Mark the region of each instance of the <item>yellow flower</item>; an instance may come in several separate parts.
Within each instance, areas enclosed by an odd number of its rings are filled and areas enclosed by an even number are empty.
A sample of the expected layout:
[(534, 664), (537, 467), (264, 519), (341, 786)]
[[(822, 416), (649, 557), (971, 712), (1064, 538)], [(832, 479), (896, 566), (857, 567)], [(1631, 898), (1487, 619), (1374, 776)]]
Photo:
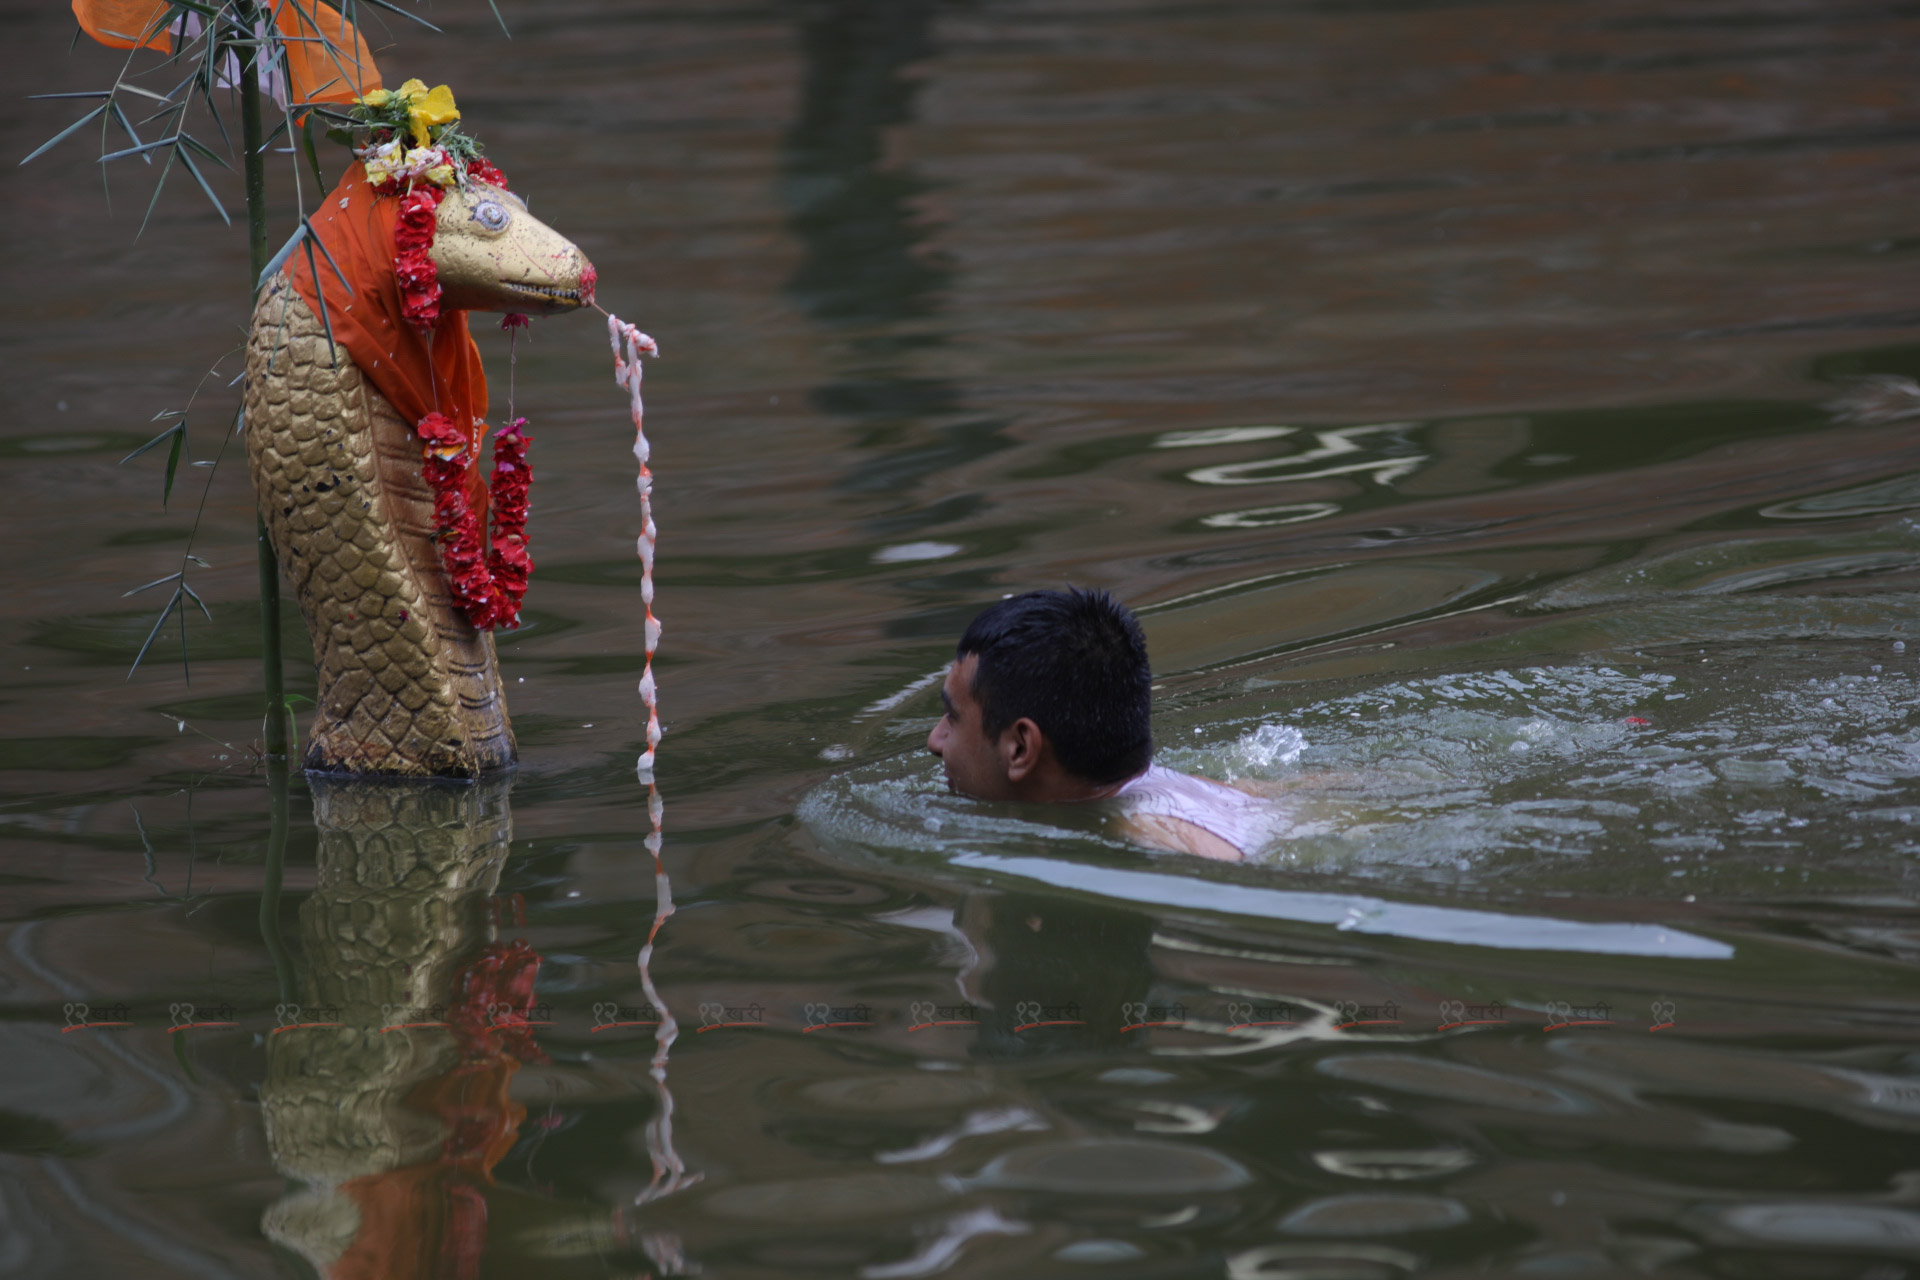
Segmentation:
[[(445, 125), (459, 120), (461, 116), (449, 87), (442, 85), (422, 93), (408, 95), (411, 132), (417, 145), (424, 145), (430, 139), (430, 127)], [(419, 84), (419, 81), (409, 81), (409, 86)]]
[(410, 102), (414, 99), (425, 94), (427, 89), (423, 81), (417, 78), (407, 80), (396, 93), (397, 96)]
[(358, 153), (362, 158), (369, 183), (378, 186), (394, 178), (404, 162), (401, 150), (396, 144), (390, 143), (375, 147), (370, 147)]
[(442, 187), (451, 187), (455, 181), (455, 171), (451, 165), (442, 164), (427, 169), (424, 176), (430, 181)]
[(396, 96), (389, 90), (383, 88), (371, 91), (359, 99), (360, 104), (373, 109), (383, 108)]

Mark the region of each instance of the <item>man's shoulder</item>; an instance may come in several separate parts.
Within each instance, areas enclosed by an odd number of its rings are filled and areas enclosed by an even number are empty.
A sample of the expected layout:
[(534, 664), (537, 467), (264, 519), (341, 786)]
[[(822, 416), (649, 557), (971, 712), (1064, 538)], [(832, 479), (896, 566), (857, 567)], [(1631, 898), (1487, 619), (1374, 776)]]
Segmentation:
[(1129, 839), (1151, 847), (1224, 861), (1242, 861), (1244, 856), (1241, 850), (1221, 836), (1193, 822), (1167, 814), (1151, 813), (1132, 813), (1123, 817), (1123, 829)]

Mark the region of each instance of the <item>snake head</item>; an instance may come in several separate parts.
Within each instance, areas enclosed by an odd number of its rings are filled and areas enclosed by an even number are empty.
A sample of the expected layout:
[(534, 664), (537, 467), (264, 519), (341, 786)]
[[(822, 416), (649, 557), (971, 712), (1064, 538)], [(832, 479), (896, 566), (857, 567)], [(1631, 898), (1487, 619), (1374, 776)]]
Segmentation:
[(474, 183), (449, 190), (439, 206), (431, 257), (437, 269), (446, 308), (542, 315), (578, 309), (592, 301), (596, 272), (579, 248), (531, 215), (523, 199), (502, 188)]

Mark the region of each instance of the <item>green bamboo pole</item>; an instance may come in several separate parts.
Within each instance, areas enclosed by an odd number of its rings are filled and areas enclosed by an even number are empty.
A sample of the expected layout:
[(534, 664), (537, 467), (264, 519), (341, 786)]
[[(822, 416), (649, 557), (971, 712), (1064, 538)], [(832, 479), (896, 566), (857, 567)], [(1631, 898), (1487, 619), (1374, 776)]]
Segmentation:
[[(254, 0), (236, 0), (235, 9), (244, 43), (238, 44), (240, 93), (250, 253), (249, 298), (253, 298), (256, 286), (268, 260), (264, 146), (261, 94), (255, 67), (259, 50), (254, 42), (258, 13)], [(258, 581), (260, 593), (263, 673), (265, 692), (265, 753), (271, 758), (286, 760), (290, 749), (288, 713), (284, 694), (279, 571), (276, 554), (263, 518), (256, 515)]]

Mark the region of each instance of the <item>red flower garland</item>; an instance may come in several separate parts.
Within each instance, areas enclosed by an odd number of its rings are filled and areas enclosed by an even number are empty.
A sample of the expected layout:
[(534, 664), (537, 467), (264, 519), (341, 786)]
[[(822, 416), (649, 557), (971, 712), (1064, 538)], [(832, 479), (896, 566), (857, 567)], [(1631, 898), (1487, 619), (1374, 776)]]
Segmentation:
[(532, 437), (524, 431), (528, 420), (519, 416), (495, 436), (494, 467), (491, 478), (492, 543), (487, 562), (495, 597), (488, 624), (510, 630), (518, 627), (519, 612), (535, 564), (529, 556), (526, 530), (532, 470), (525, 457)]
[(442, 292), (431, 253), (437, 222), (437, 209), (445, 194), (442, 188), (429, 183), (411, 190), (401, 197), (399, 216), (395, 228), (395, 272), (403, 303), (403, 315), (410, 324), (422, 331), (430, 330), (438, 322)]
[(532, 470), (525, 457), (532, 437), (525, 432), (526, 418), (518, 418), (496, 435), (494, 468), (491, 477), (492, 549), (485, 548), (480, 517), (468, 499), (466, 487), (470, 442), (446, 415), (437, 412), (426, 415), (416, 427), (423, 443), (423, 477), (433, 490), (436, 533), (453, 600), (476, 629), (515, 629), (534, 564), (528, 553), (526, 531)]
[(475, 157), (466, 162), (466, 170), (470, 180), (478, 181), (505, 190), (509, 188), (505, 174), (489, 161), (481, 157)]
[(488, 1058), (504, 1050), (525, 1061), (542, 1062), (548, 1060), (535, 1041), (531, 1015), (535, 1006), (535, 983), (543, 958), (522, 939), (507, 943), (492, 942), (459, 969), (454, 978), (455, 998), (447, 1019), (464, 1058)]
[[(525, 431), (526, 419), (517, 418), (496, 436), (494, 469), (490, 479), (493, 544), (488, 548), (481, 520), (468, 498), (466, 479), (475, 442), (446, 415), (435, 411), (422, 418), (416, 428), (423, 445), (423, 477), (433, 491), (436, 535), (454, 602), (476, 629), (515, 629), (534, 564), (528, 553), (526, 528), (532, 470), (525, 457), (531, 438)], [(431, 253), (444, 188), (427, 181), (402, 193), (395, 228), (395, 273), (406, 321), (424, 334), (438, 324), (442, 292)], [(466, 163), (467, 178), (506, 190), (507, 177), (489, 161), (476, 157)], [(396, 194), (399, 184), (390, 181), (376, 189), (381, 194)], [(523, 316), (509, 316), (503, 327), (527, 324)]]

